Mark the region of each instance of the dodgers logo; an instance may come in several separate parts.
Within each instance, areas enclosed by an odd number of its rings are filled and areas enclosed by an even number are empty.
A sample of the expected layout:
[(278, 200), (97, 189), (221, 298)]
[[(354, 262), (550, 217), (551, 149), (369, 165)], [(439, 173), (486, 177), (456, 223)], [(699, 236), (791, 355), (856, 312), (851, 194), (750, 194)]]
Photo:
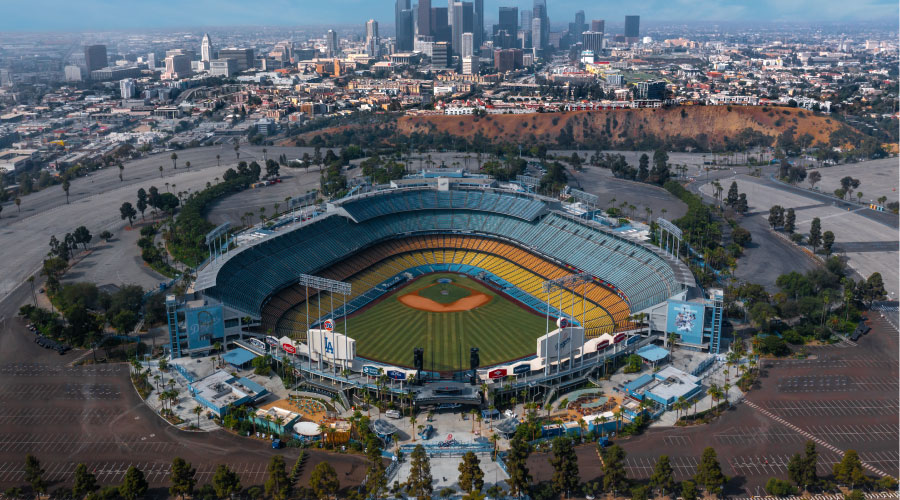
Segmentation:
[(329, 341), (329, 340), (326, 336), (324, 339), (324, 353), (334, 355), (334, 349), (333, 342)]
[(325, 329), (329, 331), (333, 331), (334, 327), (334, 321), (330, 319), (326, 319), (323, 324), (324, 328)]

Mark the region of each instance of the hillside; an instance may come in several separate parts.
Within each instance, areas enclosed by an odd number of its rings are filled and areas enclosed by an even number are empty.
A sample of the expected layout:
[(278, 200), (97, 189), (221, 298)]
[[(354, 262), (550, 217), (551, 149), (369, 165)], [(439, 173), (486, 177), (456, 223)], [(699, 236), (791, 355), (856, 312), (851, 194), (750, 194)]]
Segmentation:
[(795, 138), (807, 133), (813, 137), (812, 143), (819, 142), (828, 143), (830, 134), (844, 125), (836, 120), (801, 109), (781, 107), (711, 106), (689, 106), (663, 109), (644, 109), (580, 111), (561, 113), (537, 113), (521, 115), (493, 115), (485, 117), (463, 116), (405, 116), (398, 119), (396, 132), (405, 135), (417, 132), (421, 134), (445, 134), (471, 139), (479, 135), (489, 141), (504, 141), (526, 143), (602, 145), (615, 147), (644, 146), (662, 142), (674, 148), (694, 146), (706, 149), (712, 146), (720, 146), (727, 142), (770, 144), (782, 133), (793, 127)]

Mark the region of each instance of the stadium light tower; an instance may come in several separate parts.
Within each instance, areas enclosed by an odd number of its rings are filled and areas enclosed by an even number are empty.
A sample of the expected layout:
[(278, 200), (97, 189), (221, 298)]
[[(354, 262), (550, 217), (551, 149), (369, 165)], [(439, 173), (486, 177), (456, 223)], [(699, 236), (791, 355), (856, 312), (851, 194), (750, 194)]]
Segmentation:
[[(545, 334), (550, 334), (550, 322), (551, 306), (553, 293), (557, 291), (558, 306), (557, 310), (562, 318), (565, 314), (563, 300), (563, 291), (570, 291), (571, 305), (570, 303), (571, 316), (575, 318), (575, 307), (574, 302), (577, 290), (580, 286), (582, 295), (581, 327), (585, 330), (584, 309), (585, 292), (586, 285), (593, 281), (593, 277), (588, 273), (577, 273), (546, 281), (542, 284), (542, 291), (547, 295), (547, 321)], [(561, 335), (557, 335), (556, 339), (557, 343), (556, 353), (557, 363), (557, 373), (561, 372), (562, 366), (560, 349)], [(569, 369), (574, 366), (574, 344), (569, 341)], [(550, 364), (548, 359), (545, 365), (545, 375), (550, 375)], [(581, 367), (584, 362), (584, 353), (581, 355)]]
[[(313, 288), (316, 292), (318, 303), (318, 312), (319, 316), (316, 320), (316, 324), (320, 325), (326, 319), (334, 319), (334, 294), (340, 294), (342, 298), (339, 306), (344, 324), (344, 349), (345, 357), (348, 352), (348, 337), (346, 317), (346, 304), (347, 296), (351, 294), (351, 287), (349, 283), (303, 274), (298, 277), (297, 284), (305, 288), (306, 306), (306, 326), (307, 330), (308, 362), (309, 369), (312, 370), (312, 346), (308, 336), (311, 326), (309, 312), (309, 289)], [(329, 292), (330, 312), (328, 318), (321, 318), (321, 292)], [(322, 369), (323, 357), (319, 352), (319, 369)], [(320, 338), (318, 343), (322, 347), (322, 329), (320, 326), (319, 331)], [(332, 366), (333, 373), (336, 369), (336, 364), (333, 359)]]

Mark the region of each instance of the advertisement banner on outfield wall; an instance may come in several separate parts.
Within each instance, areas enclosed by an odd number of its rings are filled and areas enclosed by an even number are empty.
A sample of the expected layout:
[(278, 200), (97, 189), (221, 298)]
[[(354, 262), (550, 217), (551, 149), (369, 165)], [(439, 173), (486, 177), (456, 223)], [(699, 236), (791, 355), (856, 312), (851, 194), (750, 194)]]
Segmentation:
[(373, 377), (377, 377), (381, 375), (380, 370), (378, 367), (370, 365), (364, 365), (361, 372), (365, 375)]
[(211, 306), (189, 309), (184, 310), (185, 318), (185, 323), (188, 341), (188, 348), (193, 349), (207, 347), (211, 346), (215, 341), (224, 339), (224, 330), (223, 309), (222, 305)]
[(673, 300), (668, 301), (666, 331), (668, 333), (674, 333), (680, 337), (682, 342), (693, 344), (701, 344), (703, 336), (704, 313), (705, 309), (702, 304)]

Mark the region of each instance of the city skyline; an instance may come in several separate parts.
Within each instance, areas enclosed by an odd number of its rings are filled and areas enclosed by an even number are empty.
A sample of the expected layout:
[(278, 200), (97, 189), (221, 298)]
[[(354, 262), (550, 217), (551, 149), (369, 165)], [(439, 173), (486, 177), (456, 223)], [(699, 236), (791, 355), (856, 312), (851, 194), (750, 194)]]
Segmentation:
[[(108, 8), (108, 4), (102, 0), (85, 0), (76, 4), (55, 0), (40, 0), (33, 2), (19, 2), (4, 7), (5, 16), (0, 21), (0, 31), (7, 32), (174, 28), (190, 26), (303, 26), (332, 24), (363, 25), (370, 18), (393, 28), (394, 1), (368, 2), (357, 0), (338, 0), (325, 4), (276, 0), (269, 2), (268, 10), (234, 0), (205, 0), (184, 4), (168, 0), (172, 8), (151, 9), (140, 16), (121, 16), (118, 10)], [(628, 14), (638, 14), (646, 22), (663, 21), (669, 22), (698, 21), (719, 22), (736, 19), (751, 22), (848, 22), (897, 18), (900, 11), (896, 2), (885, 0), (864, 0), (856, 3), (851, 11), (846, 8), (846, 3), (835, 0), (822, 1), (796, 0), (786, 2), (738, 0), (724, 4), (712, 0), (697, 2), (651, 0), (640, 5), (598, 4), (581, 0), (554, 0), (548, 3), (549, 18), (553, 25), (569, 20), (577, 10), (584, 10), (587, 18), (621, 19)], [(486, 21), (495, 22), (499, 6), (531, 7), (532, 1), (485, 0)]]

